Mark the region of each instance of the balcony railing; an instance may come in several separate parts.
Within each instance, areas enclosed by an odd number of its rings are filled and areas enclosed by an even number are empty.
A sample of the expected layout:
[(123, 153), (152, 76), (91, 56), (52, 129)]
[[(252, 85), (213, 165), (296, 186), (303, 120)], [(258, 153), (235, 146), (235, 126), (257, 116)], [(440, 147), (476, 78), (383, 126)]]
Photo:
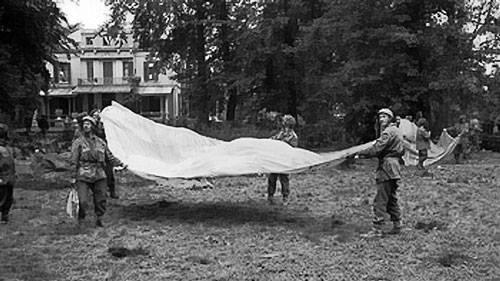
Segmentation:
[(78, 81), (78, 85), (82, 86), (87, 85), (126, 85), (132, 83), (134, 77), (95, 77), (93, 78), (79, 78)]

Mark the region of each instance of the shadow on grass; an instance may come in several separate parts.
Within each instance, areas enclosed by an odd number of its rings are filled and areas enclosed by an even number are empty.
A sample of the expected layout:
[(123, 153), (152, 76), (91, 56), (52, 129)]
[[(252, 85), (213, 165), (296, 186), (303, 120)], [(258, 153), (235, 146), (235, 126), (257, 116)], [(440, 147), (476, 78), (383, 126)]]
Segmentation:
[(19, 180), (15, 183), (15, 188), (19, 188), (21, 189), (38, 191), (47, 190), (55, 190), (68, 189), (70, 185), (69, 181), (59, 180), (55, 180), (57, 179), (52, 180), (36, 178), (30, 178), (24, 177)]
[(122, 205), (118, 212), (120, 217), (129, 219), (135, 221), (175, 222), (192, 224), (201, 223), (221, 227), (230, 227), (234, 225), (241, 225), (250, 223), (262, 226), (276, 226), (285, 227), (299, 232), (312, 241), (319, 241), (322, 236), (335, 236), (339, 242), (345, 242), (365, 231), (367, 226), (356, 224), (335, 216), (329, 217), (318, 217), (306, 212), (294, 210), (284, 206), (271, 206), (254, 202), (255, 201), (233, 203), (229, 202), (201, 203), (176, 202), (166, 201), (160, 201), (149, 204), (140, 204)]

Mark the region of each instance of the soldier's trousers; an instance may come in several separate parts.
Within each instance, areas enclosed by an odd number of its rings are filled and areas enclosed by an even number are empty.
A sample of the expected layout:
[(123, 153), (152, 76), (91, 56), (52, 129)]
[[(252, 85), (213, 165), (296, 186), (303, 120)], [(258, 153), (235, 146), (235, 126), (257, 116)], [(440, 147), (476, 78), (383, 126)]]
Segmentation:
[(384, 219), (386, 213), (389, 213), (391, 221), (401, 221), (401, 212), (399, 207), (396, 193), (398, 186), (398, 180), (386, 180), (388, 181), (378, 182), (377, 185), (377, 193), (375, 197), (373, 206), (374, 216), (374, 224), (378, 224), (383, 223)]
[(269, 175), (268, 180), (268, 196), (270, 197), (274, 196), (274, 194), (276, 190), (276, 185), (278, 178), (281, 184), (281, 192), (283, 197), (288, 197), (290, 192), (289, 185), (289, 178), (288, 174), (277, 174), (273, 173)]
[(106, 210), (107, 186), (106, 179), (101, 179), (94, 182), (90, 182), (82, 181), (78, 180), (76, 184), (79, 200), (79, 212), (78, 217), (81, 219), (85, 218), (90, 205), (88, 199), (89, 201), (89, 190), (93, 191), (92, 192), (94, 205), (94, 210), (97, 217), (103, 216)]
[(13, 186), (12, 184), (9, 184), (5, 185), (0, 185), (0, 212), (3, 214), (1, 215), (5, 217), (8, 215), (13, 202)]

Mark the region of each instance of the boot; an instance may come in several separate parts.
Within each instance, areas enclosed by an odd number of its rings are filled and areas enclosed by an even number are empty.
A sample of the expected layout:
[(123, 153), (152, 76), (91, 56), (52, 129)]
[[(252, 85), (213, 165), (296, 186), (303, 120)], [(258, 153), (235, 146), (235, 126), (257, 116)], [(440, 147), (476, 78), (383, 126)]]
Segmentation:
[(287, 196), (283, 196), (283, 201), (282, 201), (284, 206), (287, 206), (289, 203), (289, 197)]
[(401, 233), (402, 225), (401, 227), (401, 222), (399, 221), (393, 221), (393, 228), (386, 234), (395, 235), (399, 234)]
[(268, 201), (270, 205), (275, 205), (275, 201), (273, 196), (268, 196)]
[(372, 228), (368, 233), (362, 234), (361, 233), (361, 237), (366, 238), (378, 238), (383, 236), (382, 225), (380, 224), (374, 224)]
[(1, 224), (7, 224), (9, 220), (8, 215), (9, 214), (2, 213), (0, 221)]
[(117, 199), (119, 199), (119, 196), (117, 194), (115, 190), (111, 190), (113, 191), (110, 191), (110, 198)]
[(103, 222), (102, 224), (102, 220), (99, 216), (96, 220), (96, 226), (99, 227), (104, 227)]
[(112, 186), (109, 188), (110, 198), (116, 199), (119, 199), (119, 197), (116, 192), (115, 186)]

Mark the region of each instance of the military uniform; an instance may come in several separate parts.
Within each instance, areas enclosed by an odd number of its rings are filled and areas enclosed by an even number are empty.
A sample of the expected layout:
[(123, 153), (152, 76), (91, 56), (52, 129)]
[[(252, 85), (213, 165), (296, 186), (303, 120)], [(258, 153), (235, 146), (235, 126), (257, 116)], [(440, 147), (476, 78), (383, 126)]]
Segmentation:
[(72, 157), (76, 167), (76, 182), (78, 194), (80, 201), (80, 206), (79, 219), (85, 218), (88, 207), (88, 189), (92, 190), (93, 194), (95, 213), (98, 218), (104, 215), (106, 208), (106, 192), (107, 188), (105, 166), (106, 160), (116, 166), (122, 165), (121, 161), (114, 157), (109, 150), (105, 142), (94, 134), (87, 136), (82, 135), (75, 140), (72, 145)]
[(470, 120), (470, 135), (471, 149), (475, 152), (479, 151), (480, 150), (481, 140), (481, 135), (482, 131), (479, 120), (476, 118), (474, 118)]
[[(288, 174), (283, 174), (271, 173), (268, 178), (268, 197), (271, 201), (276, 189), (276, 185), (278, 178), (281, 184), (281, 190), (283, 198), (286, 202), (290, 193), (289, 184), (289, 178)], [(283, 141), (294, 147), (298, 146), (298, 138), (294, 130), (290, 128), (283, 128), (279, 133), (271, 137), (271, 139)]]
[(5, 146), (0, 145), (0, 203), (1, 221), (5, 223), (8, 219), (9, 212), (13, 202), (13, 190), (15, 182), (15, 170), (14, 157), (13, 153), (10, 149)]
[(374, 217), (373, 222), (376, 227), (384, 223), (384, 214), (388, 213), (396, 228), (400, 226), (401, 214), (397, 199), (396, 193), (401, 175), (401, 164), (404, 153), (404, 149), (401, 137), (399, 135), (398, 128), (393, 124), (389, 124), (382, 132), (380, 137), (378, 138), (373, 146), (359, 153), (361, 155), (368, 157), (377, 157), (379, 161), (376, 173), (377, 194), (376, 194), (373, 205)]
[(459, 137), (457, 144), (453, 153), (454, 153), (455, 162), (460, 163), (462, 159), (468, 158), (470, 142), (469, 144), (470, 133), (470, 129), (469, 124), (465, 121), (465, 117), (461, 118), (465, 122), (460, 122), (449, 128), (447, 130), (451, 132), (455, 136)]
[(422, 126), (421, 126), (417, 128), (416, 141), (416, 148), (418, 152), (419, 159), (418, 168), (420, 169), (424, 169), (424, 161), (427, 159), (428, 155), (428, 151), (430, 148), (430, 132)]

